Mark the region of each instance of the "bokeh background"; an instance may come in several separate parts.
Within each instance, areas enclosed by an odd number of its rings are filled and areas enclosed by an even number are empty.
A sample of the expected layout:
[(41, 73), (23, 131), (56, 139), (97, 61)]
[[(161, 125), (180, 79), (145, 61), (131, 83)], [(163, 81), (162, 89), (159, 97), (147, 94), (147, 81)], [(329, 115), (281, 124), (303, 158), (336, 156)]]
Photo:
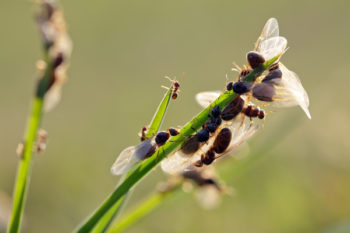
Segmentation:
[[(45, 152), (36, 156), (26, 208), (23, 232), (34, 233), (42, 232), (59, 233), (71, 231), (99, 205), (118, 183), (118, 178), (111, 175), (109, 170), (116, 157), (123, 148), (140, 142), (136, 133), (149, 122), (164, 92), (160, 85), (170, 85), (164, 76), (179, 77), (184, 73), (179, 99), (171, 104), (163, 127), (182, 125), (201, 110), (193, 98), (198, 91), (224, 89), (226, 73), (232, 81), (237, 76), (231, 70), (233, 60), (242, 65), (245, 61), (245, 54), (251, 49), (268, 17), (276, 17), (279, 21), (281, 34), (288, 39), (290, 48), (283, 58), (283, 62), (292, 70), (298, 73), (309, 95), (312, 120), (308, 120), (300, 108), (282, 109), (266, 118), (264, 129), (251, 140), (249, 157), (239, 161), (232, 159), (218, 165), (227, 183), (235, 188), (235, 195), (224, 198), (219, 208), (208, 211), (202, 209), (190, 194), (182, 194), (170, 200), (127, 231), (131, 233), (156, 232), (193, 232), (288, 233), (331, 232), (337, 225), (346, 224), (350, 216), (350, 161), (349, 154), (350, 110), (348, 106), (350, 82), (349, 71), (350, 1), (256, 1), (114, 1), (110, 0), (90, 1), (64, 1), (62, 3), (74, 45), (68, 82), (64, 87), (63, 98), (59, 106), (45, 116), (42, 126), (49, 132), (48, 148)], [(6, 214), (13, 187), (18, 159), (15, 153), (16, 146), (22, 140), (36, 77), (34, 64), (41, 56), (40, 40), (33, 17), (36, 8), (31, 1), (0, 1), (0, 206), (0, 217)], [(158, 168), (138, 185), (126, 208), (130, 208), (153, 191), (157, 183), (167, 178)], [(238, 172), (234, 168), (240, 163), (245, 163)], [(0, 232), (4, 232), (4, 222), (0, 220)]]

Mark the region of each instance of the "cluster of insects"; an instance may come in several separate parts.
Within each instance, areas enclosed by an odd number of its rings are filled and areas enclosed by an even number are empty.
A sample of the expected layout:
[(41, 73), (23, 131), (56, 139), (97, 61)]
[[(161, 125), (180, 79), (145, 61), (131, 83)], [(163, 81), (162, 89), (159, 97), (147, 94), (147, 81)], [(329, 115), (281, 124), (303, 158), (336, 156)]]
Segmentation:
[[(274, 57), (281, 57), (287, 49), (287, 40), (283, 37), (279, 36), (279, 30), (277, 20), (271, 17), (267, 22), (255, 45), (255, 49), (247, 54), (247, 65), (242, 68), (236, 69), (239, 73), (237, 82), (227, 82), (226, 92), (233, 92), (237, 95), (223, 110), (214, 102), (221, 94), (221, 92), (204, 92), (197, 94), (196, 98), (198, 103), (204, 107), (210, 106), (209, 118), (195, 134), (187, 137), (180, 149), (171, 154), (161, 162), (161, 166), (164, 171), (171, 174), (180, 174), (195, 168), (210, 165), (216, 160), (230, 153), (235, 150), (252, 136), (261, 127), (261, 123), (268, 113), (259, 108), (268, 105), (276, 107), (285, 107), (299, 105), (305, 112), (308, 117), (311, 118), (310, 114), (308, 110), (309, 102), (308, 96), (296, 74), (288, 69), (278, 60), (264, 73), (259, 73), (254, 76), (252, 80), (246, 81), (245, 77), (255, 69)], [(170, 137), (179, 134), (175, 129), (169, 129), (168, 132), (160, 132), (151, 139), (144, 140), (141, 144), (125, 149), (118, 158), (112, 169), (113, 174), (122, 174), (129, 170), (135, 164), (133, 157), (139, 161), (154, 153), (156, 148), (163, 145)], [(173, 82), (175, 93), (180, 86), (178, 82)], [(144, 128), (141, 138), (145, 138), (145, 134), (146, 128)], [(173, 94), (173, 99), (178, 96)]]

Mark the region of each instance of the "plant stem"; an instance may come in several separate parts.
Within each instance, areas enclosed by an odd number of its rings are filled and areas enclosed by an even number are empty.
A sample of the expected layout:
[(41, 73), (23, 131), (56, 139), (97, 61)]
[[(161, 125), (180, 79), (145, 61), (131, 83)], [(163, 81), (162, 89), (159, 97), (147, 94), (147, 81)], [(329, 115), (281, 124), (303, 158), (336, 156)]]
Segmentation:
[(113, 228), (107, 232), (109, 233), (116, 233), (121, 232), (130, 226), (134, 223), (142, 218), (148, 214), (154, 209), (160, 205), (163, 202), (178, 193), (180, 189), (181, 185), (178, 185), (177, 187), (163, 193), (164, 192), (157, 192), (150, 196), (135, 208), (130, 211), (120, 220), (118, 224), (113, 227), (111, 227)]
[(42, 112), (43, 103), (43, 99), (35, 96), (32, 106), (31, 114), (28, 123), (25, 142), (23, 154), (21, 156), (17, 173), (16, 183), (14, 193), (13, 208), (9, 224), (8, 233), (15, 233), (19, 232), (22, 215), (29, 181), (29, 176), (30, 172), (33, 149), (36, 138), (38, 128), (40, 124)]
[[(143, 162), (129, 175), (125, 179), (84, 224), (80, 226), (76, 233), (82, 233), (91, 232), (91, 231), (99, 221), (119, 199), (123, 197), (128, 191), (131, 188), (167, 156), (177, 149), (185, 141), (186, 137), (193, 134), (202, 127), (202, 126), (209, 118), (209, 114), (208, 114), (213, 106), (219, 106), (221, 109), (228, 105), (237, 95), (232, 91), (226, 91), (221, 95), (210, 105), (184, 126), (180, 131), (179, 135), (172, 137), (149, 158)], [(251, 73), (246, 76), (245, 80), (252, 80), (258, 74), (270, 67), (281, 55), (278, 55), (252, 71)]]
[(113, 221), (124, 205), (125, 202), (127, 198), (128, 194), (130, 194), (130, 191), (126, 194), (116, 203), (115, 204), (100, 220), (96, 226), (93, 230), (92, 233), (96, 233), (105, 232)]

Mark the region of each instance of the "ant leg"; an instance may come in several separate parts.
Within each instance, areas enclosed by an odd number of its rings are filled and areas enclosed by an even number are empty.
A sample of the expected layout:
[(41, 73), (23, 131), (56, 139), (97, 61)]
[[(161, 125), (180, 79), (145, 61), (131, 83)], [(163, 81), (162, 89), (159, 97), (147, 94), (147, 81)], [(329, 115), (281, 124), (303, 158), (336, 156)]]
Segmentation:
[(174, 80), (167, 76), (163, 77), (166, 79), (168, 79), (171, 83), (175, 83), (173, 82), (177, 79), (175, 78)]
[(276, 110), (272, 110), (267, 112), (266, 111), (265, 115), (268, 115), (275, 112), (279, 112)]
[(253, 121), (252, 117), (248, 117), (250, 118), (250, 123), (249, 127), (251, 127), (252, 126), (254, 121)]
[(243, 125), (243, 124), (245, 120), (246, 115), (243, 114), (241, 123), (240, 124), (238, 130), (240, 130)]
[(171, 88), (161, 85), (161, 87), (167, 90), (169, 90)]
[(265, 107), (269, 105), (268, 103), (260, 103), (262, 104), (254, 105), (254, 107)]

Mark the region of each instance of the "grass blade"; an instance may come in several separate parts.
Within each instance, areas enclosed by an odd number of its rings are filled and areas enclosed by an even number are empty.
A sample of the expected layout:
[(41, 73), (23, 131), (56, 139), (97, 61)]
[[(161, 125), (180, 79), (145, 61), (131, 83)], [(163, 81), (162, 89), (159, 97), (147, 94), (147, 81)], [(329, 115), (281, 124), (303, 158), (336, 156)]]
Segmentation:
[(170, 101), (172, 96), (173, 91), (172, 86), (165, 94), (155, 113), (153, 117), (146, 135), (146, 139), (150, 138), (156, 134), (159, 130), (159, 128), (160, 128), (164, 118)]
[[(146, 135), (146, 139), (150, 138), (156, 134), (157, 134), (165, 116), (170, 101), (172, 96), (173, 90), (171, 86), (167, 92), (166, 92), (159, 105), (151, 121), (150, 126), (148, 130)], [(122, 207), (126, 199), (127, 194), (131, 192), (129, 191), (128, 193), (123, 196), (120, 200), (116, 202), (110, 210), (102, 217), (94, 228), (92, 232), (95, 233), (102, 233), (106, 231), (112, 222), (115, 218)]]

